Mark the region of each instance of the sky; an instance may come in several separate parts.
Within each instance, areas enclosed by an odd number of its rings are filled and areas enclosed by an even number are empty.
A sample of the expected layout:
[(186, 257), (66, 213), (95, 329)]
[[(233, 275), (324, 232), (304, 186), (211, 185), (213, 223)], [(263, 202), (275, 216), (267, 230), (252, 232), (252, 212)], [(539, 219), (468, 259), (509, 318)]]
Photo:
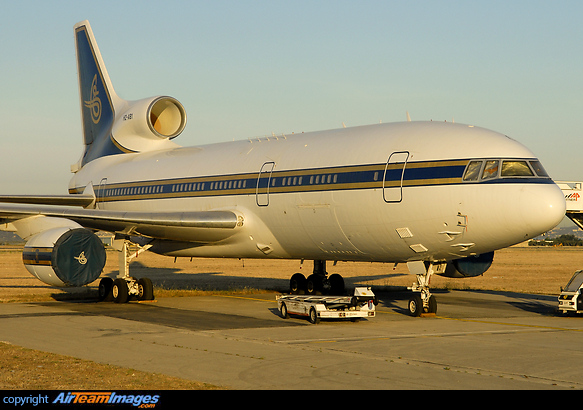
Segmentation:
[(507, 135), (533, 150), (554, 180), (583, 180), (583, 30), (581, 1), (492, 0), (486, 1), (366, 1), (321, 0), (267, 1), (125, 1), (42, 1), (21, 0), (3, 3), (0, 30), (0, 194), (65, 194), (71, 177), (70, 165), (77, 162), (83, 150), (73, 31), (75, 22), (89, 20), (117, 94), (124, 99), (135, 100), (158, 95), (172, 95), (184, 105), (188, 116), (187, 128), (174, 142), (186, 146), (236, 140), (266, 135), (327, 129), (406, 120), (408, 111), (412, 120), (452, 121), (484, 127)]

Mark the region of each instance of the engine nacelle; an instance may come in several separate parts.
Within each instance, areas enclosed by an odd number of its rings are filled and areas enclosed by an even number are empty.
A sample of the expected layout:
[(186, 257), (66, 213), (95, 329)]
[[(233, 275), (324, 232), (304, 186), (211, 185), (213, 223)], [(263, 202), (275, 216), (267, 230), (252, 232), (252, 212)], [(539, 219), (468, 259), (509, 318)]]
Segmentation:
[(445, 272), (439, 275), (452, 278), (464, 278), (480, 276), (488, 270), (493, 262), (494, 252), (487, 253), (454, 260), (452, 262), (448, 263)]
[(184, 108), (178, 100), (167, 96), (161, 96), (135, 101), (126, 101), (127, 108), (117, 115), (112, 130), (113, 138), (126, 149), (139, 152), (148, 151), (154, 149), (160, 149), (162, 144), (178, 136), (184, 129), (186, 125), (186, 113)]
[(29, 272), (44, 283), (57, 287), (74, 286), (82, 286), (96, 280), (100, 275), (105, 265), (106, 259), (106, 254), (104, 246), (99, 238), (92, 232), (84, 228), (56, 227), (41, 232), (31, 237), (26, 244), (23, 251), (23, 262)]

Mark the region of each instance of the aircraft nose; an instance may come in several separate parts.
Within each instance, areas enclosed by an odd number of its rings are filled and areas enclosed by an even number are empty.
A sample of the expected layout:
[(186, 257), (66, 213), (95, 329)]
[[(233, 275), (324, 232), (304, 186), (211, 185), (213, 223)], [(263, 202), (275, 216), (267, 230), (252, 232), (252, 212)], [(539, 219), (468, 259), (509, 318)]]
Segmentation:
[(533, 185), (526, 187), (520, 198), (520, 208), (523, 220), (528, 233), (527, 235), (532, 238), (552, 229), (560, 223), (565, 216), (566, 208), (566, 203), (563, 193), (557, 185), (553, 184)]

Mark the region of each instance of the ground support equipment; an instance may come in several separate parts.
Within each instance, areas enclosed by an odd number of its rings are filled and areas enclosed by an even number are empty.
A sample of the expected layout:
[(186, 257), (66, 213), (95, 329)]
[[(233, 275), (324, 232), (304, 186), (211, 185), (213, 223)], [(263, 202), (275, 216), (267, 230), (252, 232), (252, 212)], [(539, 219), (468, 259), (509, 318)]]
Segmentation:
[(558, 309), (562, 311), (562, 313), (583, 313), (583, 270), (577, 270), (573, 275), (564, 289), (561, 289), (561, 293), (558, 298)]
[(377, 298), (369, 287), (355, 287), (354, 296), (321, 296), (299, 295), (277, 295), (276, 299), (281, 316), (286, 319), (292, 315), (307, 316), (311, 323), (315, 324), (319, 323), (320, 319), (349, 319), (353, 321), (357, 321), (363, 318), (375, 317), (375, 307), (378, 303)]

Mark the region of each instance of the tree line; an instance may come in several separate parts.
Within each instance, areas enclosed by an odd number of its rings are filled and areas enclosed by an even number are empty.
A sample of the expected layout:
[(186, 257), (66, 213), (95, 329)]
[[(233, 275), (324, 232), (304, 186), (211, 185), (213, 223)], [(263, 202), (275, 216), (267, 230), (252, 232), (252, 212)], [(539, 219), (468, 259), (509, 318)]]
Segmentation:
[(532, 240), (529, 242), (529, 246), (583, 246), (583, 239), (571, 234), (564, 234), (566, 235), (561, 235), (555, 238), (551, 238), (538, 240)]

